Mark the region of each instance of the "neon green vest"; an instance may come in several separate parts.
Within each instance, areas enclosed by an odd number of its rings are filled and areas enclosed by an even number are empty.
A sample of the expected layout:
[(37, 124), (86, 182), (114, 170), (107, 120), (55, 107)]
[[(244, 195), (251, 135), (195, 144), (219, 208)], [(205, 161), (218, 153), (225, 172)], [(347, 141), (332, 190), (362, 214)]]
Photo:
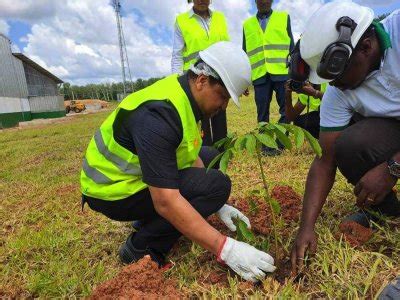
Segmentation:
[(243, 25), (244, 31), (247, 54), (250, 60), (252, 71), (252, 79), (253, 81), (263, 76), (267, 73), (275, 75), (284, 75), (288, 74), (288, 70), (286, 66), (286, 59), (289, 53), (290, 45), (291, 40), (287, 32), (288, 14), (284, 12), (273, 11), (269, 19), (265, 32), (262, 29), (256, 16), (254, 16), (246, 20)]
[[(307, 107), (308, 105), (308, 109), (304, 111), (305, 114), (308, 110), (308, 112), (317, 111), (319, 110), (321, 99), (312, 97), (310, 95), (310, 97), (304, 94), (298, 94), (298, 101), (302, 104)], [(325, 93), (327, 87), (327, 83), (323, 83), (322, 85), (321, 83), (321, 92), (323, 92)]]
[(180, 29), (185, 43), (185, 47), (183, 51), (183, 60), (184, 64), (183, 69), (185, 71), (189, 69), (191, 65), (195, 62), (198, 56), (198, 52), (205, 49), (216, 42), (223, 41), (228, 41), (229, 37), (226, 19), (222, 13), (217, 11), (213, 11), (211, 17), (208, 34), (203, 28), (195, 17), (190, 17), (190, 13), (188, 12), (181, 14), (177, 17), (176, 22)]
[(165, 78), (146, 88), (130, 95), (124, 99), (116, 109), (103, 123), (90, 142), (86, 152), (81, 173), (81, 189), (83, 194), (92, 197), (104, 200), (118, 200), (126, 198), (148, 187), (142, 180), (142, 175), (138, 156), (120, 145), (113, 139), (113, 124), (120, 109), (129, 110), (133, 110), (145, 102), (151, 100), (163, 100), (171, 102), (174, 106), (179, 114), (183, 129), (183, 137), (181, 142), (176, 151), (177, 165), (179, 170), (191, 167), (198, 156), (202, 142), (200, 134), (199, 125), (196, 121), (189, 99), (181, 87), (176, 74)]

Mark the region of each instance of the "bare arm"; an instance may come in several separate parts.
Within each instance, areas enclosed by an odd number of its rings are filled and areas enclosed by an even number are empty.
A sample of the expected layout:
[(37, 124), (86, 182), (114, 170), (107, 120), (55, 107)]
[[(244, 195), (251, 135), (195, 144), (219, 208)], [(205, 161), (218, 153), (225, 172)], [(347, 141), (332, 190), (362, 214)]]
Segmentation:
[(334, 182), (336, 170), (334, 147), (336, 139), (340, 136), (340, 132), (320, 132), (320, 142), (322, 149), (322, 154), (321, 158), (315, 158), (311, 166), (307, 179), (300, 226), (295, 242), (292, 249), (291, 258), (293, 271), (296, 272), (297, 267), (302, 267), (304, 256), (306, 251), (315, 252), (316, 248), (316, 237), (314, 229), (316, 221), (319, 215)]
[(178, 189), (168, 189), (153, 187), (150, 186), (149, 188), (153, 201), (156, 212), (167, 220), (179, 231), (185, 236), (194, 242), (216, 255), (223, 244), (225, 237), (208, 223), (190, 204), (180, 193)]

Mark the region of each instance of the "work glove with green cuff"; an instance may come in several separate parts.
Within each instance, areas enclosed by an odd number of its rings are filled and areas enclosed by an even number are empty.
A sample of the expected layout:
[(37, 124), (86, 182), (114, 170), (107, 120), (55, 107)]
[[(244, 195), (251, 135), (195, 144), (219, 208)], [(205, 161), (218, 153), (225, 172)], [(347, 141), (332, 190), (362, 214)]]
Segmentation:
[(234, 271), (244, 279), (248, 281), (256, 282), (264, 278), (267, 272), (274, 272), (276, 268), (274, 265), (274, 259), (268, 254), (258, 250), (254, 247), (248, 244), (227, 237), (222, 245), (217, 257), (218, 261), (227, 265)]
[(225, 225), (232, 231), (236, 231), (236, 227), (233, 221), (234, 218), (240, 219), (240, 220), (244, 221), (249, 229), (251, 228), (250, 222), (248, 218), (241, 212), (237, 209), (231, 206), (225, 204), (216, 214)]

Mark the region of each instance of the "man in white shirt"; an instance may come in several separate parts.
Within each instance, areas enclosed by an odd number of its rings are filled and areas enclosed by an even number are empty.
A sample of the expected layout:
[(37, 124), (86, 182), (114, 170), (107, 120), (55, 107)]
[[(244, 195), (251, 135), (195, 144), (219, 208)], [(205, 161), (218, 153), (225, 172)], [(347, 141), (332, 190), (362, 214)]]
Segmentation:
[[(210, 0), (188, 0), (188, 3), (193, 2), (193, 7), (188, 11), (177, 16), (174, 29), (174, 36), (173, 49), (171, 63), (171, 69), (172, 73), (182, 74), (188, 70), (193, 63), (197, 60), (198, 52), (219, 41), (229, 41), (229, 36), (227, 24), (224, 14), (218, 11), (213, 11), (209, 8)], [(210, 146), (221, 139), (225, 138), (227, 134), (227, 125), (226, 112), (222, 111), (212, 118), (202, 118), (202, 129), (203, 145)]]
[(400, 175), (400, 48), (399, 43), (400, 11), (395, 11), (380, 23), (373, 21), (374, 15), (372, 10), (349, 1), (326, 3), (310, 19), (302, 36), (299, 49), (304, 66), (309, 67), (304, 74), (313, 83), (331, 82), (322, 100), (320, 119), (320, 142), (322, 149), (322, 157), (314, 159), (308, 175), (305, 192), (300, 227), (292, 249), (291, 257), (293, 272), (302, 267), (304, 258), (306, 252), (315, 252), (317, 241), (315, 230), (315, 224), (334, 182), (337, 167), (355, 188), (356, 204), (362, 211), (347, 218), (364, 226), (369, 226), (369, 220), (376, 214), (370, 214), (363, 210), (367, 209), (389, 216), (400, 216), (400, 204), (393, 189)]

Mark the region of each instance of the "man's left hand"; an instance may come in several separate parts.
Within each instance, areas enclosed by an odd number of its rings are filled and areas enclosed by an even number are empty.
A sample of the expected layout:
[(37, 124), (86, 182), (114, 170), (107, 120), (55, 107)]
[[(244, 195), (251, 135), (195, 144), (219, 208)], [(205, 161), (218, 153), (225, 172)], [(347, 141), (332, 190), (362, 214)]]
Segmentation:
[(237, 218), (245, 222), (248, 228), (250, 229), (251, 227), (249, 219), (241, 212), (237, 209), (231, 206), (225, 204), (216, 214), (220, 219), (231, 231), (236, 231), (236, 227), (233, 221), (234, 218)]
[(360, 180), (356, 185), (354, 189), (354, 192), (357, 197), (357, 206), (362, 208), (371, 206), (379, 204), (384, 198), (392, 189), (398, 180), (390, 174), (386, 162), (383, 163), (368, 171)]

